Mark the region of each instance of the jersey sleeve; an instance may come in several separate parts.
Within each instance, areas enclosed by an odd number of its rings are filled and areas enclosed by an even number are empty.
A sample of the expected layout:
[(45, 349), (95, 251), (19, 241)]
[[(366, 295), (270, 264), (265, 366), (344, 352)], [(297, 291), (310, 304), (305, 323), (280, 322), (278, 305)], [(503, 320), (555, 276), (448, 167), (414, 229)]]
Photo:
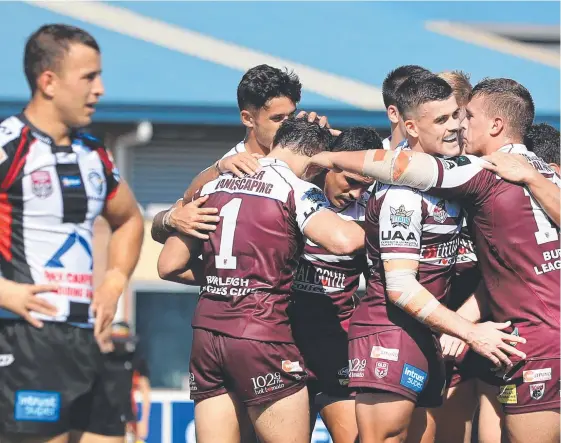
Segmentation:
[(296, 219), (299, 229), (303, 233), (306, 226), (312, 216), (329, 207), (329, 201), (321, 189), (314, 185), (300, 180), (300, 183), (293, 185), (296, 214)]
[(423, 215), (422, 210), (422, 194), (410, 188), (393, 186), (388, 190), (380, 207), (379, 222), (379, 232), (380, 254), (382, 260), (401, 259), (420, 260)]
[(482, 167), (483, 160), (474, 156), (468, 155), (449, 158), (435, 158), (437, 167), (437, 176), (434, 186), (430, 188), (429, 193), (440, 196), (447, 199), (453, 199), (473, 201), (478, 199), (482, 199), (491, 188), (496, 181), (494, 174)]

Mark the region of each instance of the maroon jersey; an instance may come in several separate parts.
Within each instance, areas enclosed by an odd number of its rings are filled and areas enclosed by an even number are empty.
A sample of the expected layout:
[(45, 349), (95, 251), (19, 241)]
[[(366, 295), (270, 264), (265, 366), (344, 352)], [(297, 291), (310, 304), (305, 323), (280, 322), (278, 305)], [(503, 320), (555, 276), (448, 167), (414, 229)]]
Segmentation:
[[(559, 243), (559, 229), (554, 225), (531, 195), (526, 187), (513, 184), (506, 181), (480, 166), (483, 160), (472, 156), (463, 156), (451, 159), (435, 159), (438, 170), (434, 187), (429, 190), (432, 194), (459, 200), (468, 213), (468, 223), (473, 233), (481, 271), (486, 285), (490, 293), (490, 308), (493, 318), (500, 322), (511, 320), (515, 326), (537, 326), (543, 324), (559, 330), (560, 305), (559, 301), (560, 273), (561, 265)], [(523, 154), (534, 168), (559, 186), (559, 178), (551, 167), (526, 149), (525, 145), (507, 145), (500, 151)]]
[(425, 328), (422, 324), (388, 300), (385, 291), (383, 260), (400, 259), (419, 260), (418, 280), (428, 290), (441, 301), (447, 297), (453, 275), (463, 217), (463, 213), (459, 205), (406, 187), (379, 184), (368, 203), (365, 226), (368, 258), (372, 261), (366, 295), (353, 315), (349, 332), (349, 338), (356, 338), (373, 333), (372, 326), (398, 326), (408, 330), (412, 329)]
[[(293, 303), (291, 307), (291, 320), (294, 327), (301, 327), (306, 329), (306, 335), (322, 335), (344, 331), (348, 330), (348, 324), (355, 307), (355, 294), (359, 285), (360, 277), (367, 269), (366, 257), (364, 253), (348, 256), (341, 256), (333, 255), (323, 248), (315, 244), (308, 239), (296, 273), (292, 287), (293, 293)], [(346, 220), (364, 221), (366, 205), (371, 193), (365, 192), (360, 199), (342, 208), (329, 208)]]
[(460, 239), (455, 269), (455, 275), (453, 279), (451, 291), (447, 305), (449, 309), (456, 310), (475, 292), (481, 280), (481, 273), (479, 269), (477, 258), (474, 245), (466, 223), (466, 218), (460, 234)]
[(328, 206), (328, 202), (322, 191), (314, 185), (297, 178), (285, 163), (276, 159), (266, 158), (259, 160), (263, 167), (261, 171), (253, 177), (236, 178), (230, 174), (222, 175), (202, 188), (200, 195), (210, 195), (206, 205), (217, 208), (222, 219), (216, 230), (204, 244), (202, 253), (206, 283), (201, 289), (200, 297), (192, 324), (194, 328), (202, 328), (238, 338), (289, 343), (293, 341), (286, 312), (294, 272), (304, 246), (303, 230), (311, 217)]

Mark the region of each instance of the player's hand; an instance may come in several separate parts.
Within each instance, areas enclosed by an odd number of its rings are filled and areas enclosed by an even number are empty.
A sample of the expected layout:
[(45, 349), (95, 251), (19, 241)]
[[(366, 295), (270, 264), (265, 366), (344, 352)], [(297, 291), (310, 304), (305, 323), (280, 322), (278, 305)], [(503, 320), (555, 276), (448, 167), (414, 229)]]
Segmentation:
[(505, 180), (516, 183), (527, 183), (539, 173), (527, 160), (523, 155), (507, 153), (497, 151), (489, 155), (481, 157), (488, 162), (482, 164), (482, 167), (495, 173)]
[(113, 269), (106, 272), (105, 278), (100, 286), (95, 290), (91, 305), (92, 312), (95, 318), (94, 327), (94, 335), (102, 351), (109, 346), (107, 342), (110, 338), (111, 332), (111, 326), (117, 310), (118, 301), (125, 288), (128, 280), (127, 276), (117, 269)]
[(148, 428), (148, 422), (144, 420), (140, 420), (137, 424), (137, 428), (136, 433), (137, 440), (141, 440), (143, 441), (147, 439), (149, 431)]
[(178, 233), (205, 240), (209, 238), (207, 233), (216, 230), (216, 225), (220, 220), (217, 208), (212, 208), (200, 207), (209, 199), (208, 194), (180, 207), (173, 209), (169, 217), (169, 224)]
[(489, 322), (474, 324), (472, 330), (468, 335), (467, 340), (467, 344), (476, 352), (492, 361), (498, 367), (503, 366), (509, 369), (513, 364), (507, 355), (513, 355), (522, 359), (526, 359), (526, 354), (514, 347), (518, 343), (526, 343), (526, 339), (503, 332), (503, 330), (509, 327), (512, 322), (499, 323)]
[(240, 178), (242, 178), (245, 174), (252, 176), (260, 170), (261, 166), (257, 159), (264, 157), (261, 155), (256, 153), (252, 154), (245, 152), (241, 152), (236, 154), (219, 160), (216, 164), (217, 168), (221, 173), (230, 172)]
[(43, 328), (43, 322), (31, 316), (32, 311), (33, 312), (50, 316), (56, 316), (58, 312), (57, 307), (42, 299), (36, 295), (44, 292), (56, 292), (59, 286), (52, 284), (42, 284), (38, 285), (22, 284), (6, 280), (3, 280), (2, 292), (0, 295), (0, 306), (5, 309), (14, 313), (20, 316), (33, 326), (39, 328)]
[(313, 112), (300, 111), (296, 116), (296, 118), (306, 118), (310, 122), (317, 122), (320, 127), (325, 127), (329, 129), (332, 135), (336, 136), (340, 135), (341, 131), (331, 128), (331, 127), (326, 116), (318, 116), (317, 112), (311, 111)]
[(446, 334), (443, 334), (440, 338), (440, 342), (442, 349), (442, 354), (445, 359), (453, 360), (461, 355), (466, 345), (466, 343), (460, 339)]

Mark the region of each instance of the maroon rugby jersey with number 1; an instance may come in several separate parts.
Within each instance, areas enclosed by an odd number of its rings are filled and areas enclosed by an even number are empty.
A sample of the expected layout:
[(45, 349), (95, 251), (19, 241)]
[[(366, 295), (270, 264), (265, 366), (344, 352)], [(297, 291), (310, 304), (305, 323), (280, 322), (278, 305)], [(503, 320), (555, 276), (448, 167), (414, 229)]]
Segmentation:
[[(522, 328), (546, 325), (552, 327), (552, 337), (557, 345), (555, 352), (559, 355), (559, 318), (560, 314), (559, 291), (560, 283), (559, 230), (550, 220), (525, 187), (512, 184), (501, 179), (491, 172), (481, 167), (481, 159), (471, 156), (465, 156), (452, 159), (436, 159), (438, 171), (435, 184), (429, 192), (448, 198), (458, 199), (469, 215), (468, 225), (472, 227), (480, 267), (486, 285), (491, 295), (489, 302), (492, 315), (496, 322), (512, 321), (514, 325)], [(507, 145), (500, 151), (523, 154), (540, 173), (559, 185), (559, 178), (551, 167), (526, 149), (524, 145)]]
[(253, 177), (236, 178), (230, 174), (225, 174), (205, 185), (200, 192), (200, 196), (209, 195), (206, 206), (218, 208), (221, 219), (216, 230), (204, 244), (202, 252), (206, 282), (202, 287), (192, 326), (218, 332), (232, 337), (272, 342), (292, 343), (293, 340), (286, 312), (294, 273), (304, 246), (303, 230), (312, 216), (328, 207), (328, 202), (324, 194), (317, 186), (299, 179), (284, 162), (269, 158), (259, 159), (263, 169)]

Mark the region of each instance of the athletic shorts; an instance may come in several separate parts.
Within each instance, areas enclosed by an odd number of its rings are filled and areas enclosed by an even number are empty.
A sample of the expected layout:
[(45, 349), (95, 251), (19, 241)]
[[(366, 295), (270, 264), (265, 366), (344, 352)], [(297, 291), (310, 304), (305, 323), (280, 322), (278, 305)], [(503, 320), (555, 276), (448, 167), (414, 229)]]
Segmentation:
[(339, 334), (320, 337), (316, 336), (298, 337), (295, 333), (295, 342), (303, 357), (309, 375), (308, 384), (310, 395), (315, 396), (316, 406), (322, 408), (336, 401), (352, 398), (352, 392), (349, 388), (348, 338), (346, 333), (342, 332)]
[(191, 397), (195, 402), (221, 395), (228, 392), (233, 394), (248, 407), (277, 401), (297, 392), (306, 386), (308, 376), (300, 353), (294, 344), (265, 342), (231, 337), (203, 329), (195, 328), (193, 332), (193, 340), (190, 363), (190, 385)]
[(73, 430), (84, 431), (106, 436), (124, 436), (123, 404), (128, 400), (115, 394), (119, 382), (111, 376), (111, 366), (97, 345), (92, 329), (80, 328), (65, 323), (45, 322), (44, 327), (38, 330), (24, 321), (2, 321), (0, 323), (0, 418), (0, 434), (26, 434), (30, 436), (50, 437)]
[(447, 361), (446, 366), (447, 386), (451, 388), (456, 386), (465, 381), (473, 379), (478, 379), (492, 386), (499, 386), (502, 382), (502, 378), (497, 376), (494, 370), (495, 366), (491, 361), (477, 353), (466, 348), (460, 357), (454, 361)]
[(428, 331), (416, 334), (414, 338), (401, 328), (391, 328), (369, 335), (349, 340), (349, 367), (350, 387), (358, 392), (367, 392), (371, 390), (376, 390), (396, 393), (414, 402), (418, 407), (436, 407), (441, 406), (445, 389), (445, 370), (439, 342), (433, 334)]

